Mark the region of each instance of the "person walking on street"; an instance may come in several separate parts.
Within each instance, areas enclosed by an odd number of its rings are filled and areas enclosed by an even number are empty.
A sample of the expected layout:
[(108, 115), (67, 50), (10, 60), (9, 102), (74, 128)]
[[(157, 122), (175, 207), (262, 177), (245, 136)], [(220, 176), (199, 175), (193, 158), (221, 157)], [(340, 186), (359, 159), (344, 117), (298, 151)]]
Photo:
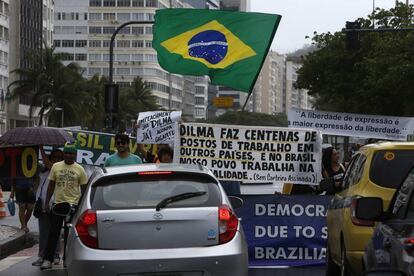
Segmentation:
[(172, 148), (168, 146), (164, 147), (161, 147), (163, 148), (159, 149), (157, 156), (158, 155), (159, 164), (160, 163), (173, 163), (173, 156), (174, 154)]
[(36, 200), (34, 192), (34, 183), (33, 179), (23, 178), (15, 178), (12, 180), (12, 184), (10, 198), (16, 197), (16, 203), (18, 204), (19, 210), (18, 214), (21, 226), (21, 230), (25, 231), (26, 233), (29, 232), (29, 228), (27, 226), (28, 222), (30, 219), (32, 214), (35, 201)]
[(115, 137), (115, 141), (117, 149), (117, 152), (111, 155), (106, 159), (104, 167), (119, 166), (137, 164), (142, 164), (142, 162), (141, 158), (136, 155), (129, 152), (129, 139), (128, 135), (120, 133), (118, 133)]
[[(51, 223), (51, 217), (50, 213), (46, 212), (46, 207), (45, 205), (49, 183), (48, 177), (49, 177), (50, 170), (53, 164), (59, 162), (63, 160), (63, 153), (61, 150), (57, 149), (52, 150), (49, 156), (46, 155), (42, 147), (40, 147), (40, 150), (45, 167), (43, 171), (39, 173), (39, 185), (36, 194), (36, 198), (40, 198), (42, 203), (42, 211), (38, 218), (39, 234), (39, 242), (38, 259), (31, 264), (34, 266), (40, 266), (43, 262), (43, 257), (41, 257), (45, 255), (46, 244), (48, 239), (48, 235)], [(60, 263), (60, 259), (59, 255), (60, 249), (60, 243), (58, 240), (56, 247), (53, 264), (57, 265)]]
[[(82, 193), (86, 190), (85, 184), (87, 184), (87, 176), (83, 167), (75, 162), (77, 150), (77, 145), (75, 144), (66, 143), (63, 152), (63, 161), (53, 164), (48, 179), (49, 179), (49, 183), (45, 205), (46, 210), (50, 209), (49, 204), (53, 194), (54, 200), (53, 199), (54, 204), (67, 203), (73, 206), (77, 206), (77, 205)], [(48, 235), (48, 238), (43, 257), (43, 262), (40, 268), (42, 269), (48, 269), (52, 267), (52, 263), (55, 253), (56, 245), (59, 239), (62, 226), (65, 217), (51, 212), (51, 223)]]

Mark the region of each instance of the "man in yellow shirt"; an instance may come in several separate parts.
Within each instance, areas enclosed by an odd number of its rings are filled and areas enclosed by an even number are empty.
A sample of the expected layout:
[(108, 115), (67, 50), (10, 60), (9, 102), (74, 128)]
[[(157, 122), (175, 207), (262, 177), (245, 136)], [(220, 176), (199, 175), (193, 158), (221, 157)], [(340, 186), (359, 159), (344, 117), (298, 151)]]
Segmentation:
[[(77, 205), (82, 193), (85, 189), (85, 184), (87, 184), (87, 176), (83, 167), (75, 162), (77, 149), (76, 144), (69, 144), (67, 143), (64, 148), (64, 161), (58, 162), (52, 166), (49, 176), (49, 183), (45, 205), (48, 209), (51, 197), (54, 196), (54, 204), (63, 203), (68, 203), (71, 205)], [(51, 268), (56, 245), (58, 243), (64, 217), (55, 214), (51, 211), (51, 223), (49, 231), (48, 239), (41, 267), (42, 270)]]

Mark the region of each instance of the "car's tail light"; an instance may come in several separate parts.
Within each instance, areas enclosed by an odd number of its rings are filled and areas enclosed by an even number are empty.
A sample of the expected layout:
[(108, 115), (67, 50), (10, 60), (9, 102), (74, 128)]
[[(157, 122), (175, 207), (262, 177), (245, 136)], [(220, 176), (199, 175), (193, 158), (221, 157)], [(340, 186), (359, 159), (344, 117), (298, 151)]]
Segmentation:
[(409, 244), (414, 245), (414, 238), (409, 238), (404, 241), (406, 243), (404, 244)]
[(351, 220), (354, 225), (361, 226), (374, 226), (374, 221), (368, 220), (363, 220), (356, 218), (356, 214), (355, 216), (356, 210), (357, 200), (355, 197), (352, 201), (350, 210), (351, 214)]
[(222, 205), (219, 209), (219, 243), (222, 244), (226, 243), (233, 239), (237, 231), (239, 221), (235, 214), (232, 211), (227, 205)]
[(172, 171), (147, 171), (143, 172), (138, 172), (138, 175), (163, 175), (172, 174)]
[(75, 227), (79, 237), (83, 244), (89, 247), (94, 248), (98, 248), (98, 240), (97, 223), (97, 219), (96, 212), (93, 210), (86, 210), (81, 216), (77, 222)]

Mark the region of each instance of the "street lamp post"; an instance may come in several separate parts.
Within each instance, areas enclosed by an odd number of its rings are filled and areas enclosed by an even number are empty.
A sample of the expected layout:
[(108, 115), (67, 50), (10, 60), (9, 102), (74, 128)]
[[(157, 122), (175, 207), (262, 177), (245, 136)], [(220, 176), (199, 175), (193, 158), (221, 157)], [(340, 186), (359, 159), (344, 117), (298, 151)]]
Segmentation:
[(113, 57), (114, 43), (116, 36), (119, 32), (122, 29), (126, 26), (134, 24), (150, 25), (154, 24), (154, 21), (129, 21), (119, 26), (114, 32), (111, 37), (110, 43), (109, 56), (109, 83), (105, 87), (105, 110), (106, 114), (105, 119), (105, 124), (113, 131), (113, 113), (118, 113), (118, 96), (119, 86), (113, 83)]

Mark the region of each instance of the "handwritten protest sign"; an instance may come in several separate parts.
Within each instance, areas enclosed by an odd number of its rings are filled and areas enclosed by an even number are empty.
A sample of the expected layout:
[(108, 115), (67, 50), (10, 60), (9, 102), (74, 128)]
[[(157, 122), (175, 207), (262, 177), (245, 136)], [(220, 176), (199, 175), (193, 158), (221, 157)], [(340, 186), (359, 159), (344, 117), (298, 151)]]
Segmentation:
[(293, 108), (288, 110), (288, 117), (289, 127), (300, 128), (318, 129), (324, 134), (347, 136), (395, 140), (407, 140), (407, 136), (414, 133), (414, 118), (402, 117), (381, 116), (357, 114), (328, 112), (320, 111), (296, 109)]
[(29, 147), (14, 147), (0, 148), (0, 178), (10, 178), (21, 177), (30, 178), (36, 175), (38, 166), (38, 146), (31, 146)]
[(180, 111), (153, 111), (149, 112), (145, 112), (139, 113), (138, 121), (137, 140), (138, 143), (158, 144), (171, 143), (174, 141), (175, 129), (174, 124), (180, 121), (182, 112)]
[(317, 185), (321, 176), (321, 135), (319, 131), (269, 127), (235, 126), (184, 123), (178, 126), (179, 133), (176, 137), (174, 155), (174, 162), (201, 164), (208, 168), (221, 180), (237, 180), (251, 182), (262, 182), (287, 183)]

